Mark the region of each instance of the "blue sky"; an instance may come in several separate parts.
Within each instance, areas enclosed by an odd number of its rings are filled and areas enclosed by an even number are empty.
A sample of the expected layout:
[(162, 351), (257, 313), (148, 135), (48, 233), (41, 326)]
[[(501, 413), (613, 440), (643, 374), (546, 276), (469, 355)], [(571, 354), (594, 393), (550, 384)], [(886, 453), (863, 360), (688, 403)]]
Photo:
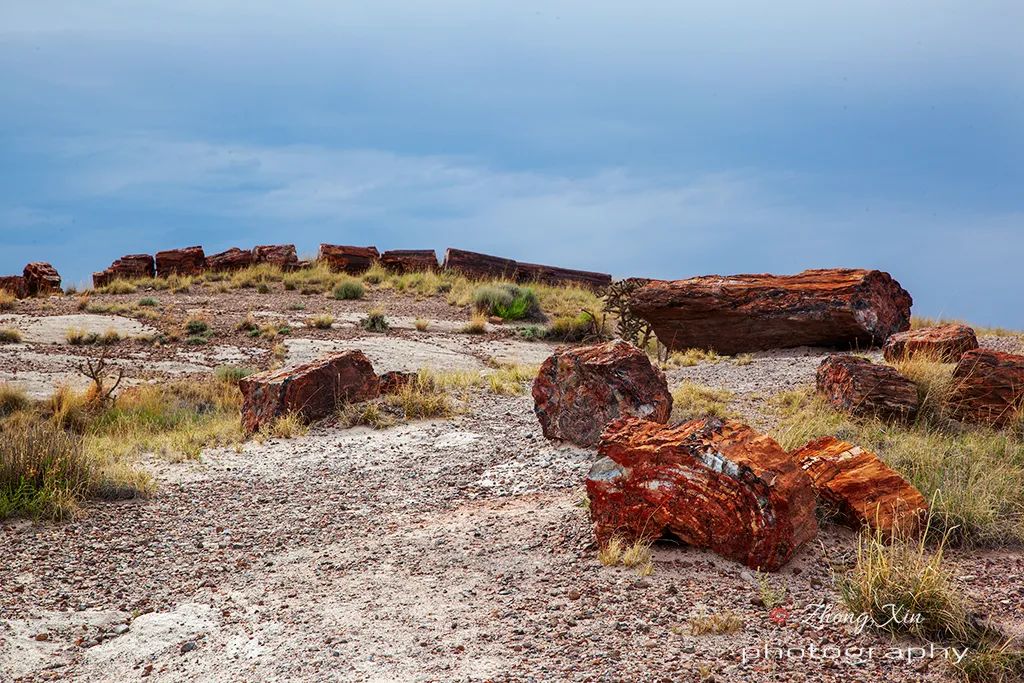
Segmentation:
[(80, 282), (121, 254), (202, 243), (209, 250), (287, 240), (310, 254), (321, 241), (395, 248), (463, 247), (526, 260), (633, 275), (679, 278), (708, 273), (787, 272), (826, 266), (876, 267), (889, 271), (914, 295), (914, 312), (1024, 328), (1020, 272), (1024, 245), (1024, 3), (932, 1), (831, 3), (811, 2), (414, 2), (176, 2), (6, 0), (0, 14), (0, 272), (18, 272), (27, 260), (52, 260), (69, 282)]

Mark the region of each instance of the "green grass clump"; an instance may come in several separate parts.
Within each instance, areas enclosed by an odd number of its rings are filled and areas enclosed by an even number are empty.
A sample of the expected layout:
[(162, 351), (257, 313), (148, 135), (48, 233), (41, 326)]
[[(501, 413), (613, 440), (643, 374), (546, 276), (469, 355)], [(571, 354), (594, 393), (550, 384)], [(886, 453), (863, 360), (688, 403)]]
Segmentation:
[(253, 369), (231, 365), (223, 365), (216, 368), (214, 375), (215, 379), (220, 382), (236, 384), (242, 379), (254, 373)]
[(518, 320), (530, 318), (536, 318), (540, 316), (540, 306), (537, 296), (531, 288), (508, 283), (481, 285), (474, 290), (472, 297), (474, 308), (479, 312), (487, 315), (496, 316), (506, 320)]
[(359, 324), (363, 329), (371, 332), (382, 333), (387, 331), (390, 327), (383, 310), (375, 308), (370, 310), (365, 318), (360, 320)]
[(145, 297), (139, 300), (138, 305), (142, 307), (155, 307), (159, 306), (159, 301), (152, 297)]
[(582, 312), (573, 317), (564, 316), (555, 318), (544, 334), (544, 338), (549, 340), (570, 343), (576, 343), (601, 337), (596, 321), (588, 312)]
[(352, 300), (364, 298), (365, 290), (363, 283), (354, 278), (347, 277), (342, 279), (333, 286), (332, 293), (333, 298), (340, 300)]
[(87, 493), (94, 476), (94, 465), (85, 453), (81, 437), (69, 433), (52, 423), (17, 420), (5, 422), (0, 433), (0, 520), (14, 515), (62, 519), (69, 516), (77, 509), (77, 502)]

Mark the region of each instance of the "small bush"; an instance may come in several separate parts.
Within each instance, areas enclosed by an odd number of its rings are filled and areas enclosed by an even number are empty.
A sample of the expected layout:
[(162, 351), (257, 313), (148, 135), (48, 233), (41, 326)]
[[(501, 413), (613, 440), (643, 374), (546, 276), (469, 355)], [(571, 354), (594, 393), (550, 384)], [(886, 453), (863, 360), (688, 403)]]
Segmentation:
[(549, 340), (570, 343), (580, 342), (592, 337), (598, 336), (597, 326), (593, 318), (590, 314), (583, 312), (574, 317), (560, 317), (555, 319), (545, 333), (544, 337)]
[(95, 343), (101, 345), (110, 345), (115, 344), (121, 341), (121, 336), (116, 330), (109, 328), (104, 332), (96, 336)]
[(99, 337), (98, 333), (86, 331), (82, 328), (69, 328), (66, 333), (66, 341), (70, 344), (75, 346), (90, 345), (96, 343)]
[(365, 291), (362, 282), (353, 278), (344, 278), (335, 285), (332, 290), (332, 297), (339, 300), (351, 300), (363, 298)]
[(482, 314), (475, 314), (461, 329), (461, 331), (466, 334), (484, 334), (486, 331), (487, 320)]
[(138, 305), (142, 307), (156, 307), (160, 304), (157, 299), (150, 297), (146, 297), (139, 300)]
[(265, 282), (260, 282), (256, 289), (258, 293), (263, 294), (269, 294), (271, 291), (269, 284)]
[(332, 315), (326, 314), (322, 314), (307, 319), (307, 325), (317, 329), (330, 329), (335, 321), (335, 319)]
[(505, 320), (517, 320), (529, 318), (536, 318), (540, 316), (540, 306), (536, 295), (532, 289), (509, 283), (481, 285), (474, 290), (472, 297), (473, 305), (478, 312), (499, 317)]
[(242, 321), (235, 326), (236, 331), (240, 331), (251, 332), (259, 329), (259, 324), (252, 312), (250, 311)]
[(189, 335), (184, 339), (183, 343), (187, 345), (194, 346), (203, 345), (207, 344), (209, 340), (206, 336), (200, 335)]
[(5, 384), (0, 384), (0, 418), (10, 415), (18, 411), (23, 410), (29, 407), (30, 403), (26, 393), (23, 389)]
[(709, 635), (723, 635), (732, 634), (742, 631), (744, 627), (744, 623), (741, 617), (730, 611), (694, 617), (689, 620), (690, 631), (694, 636)]
[(361, 278), (366, 284), (377, 285), (385, 281), (390, 275), (386, 269), (378, 263), (374, 263), (369, 269), (362, 274)]
[(197, 318), (191, 318), (185, 322), (185, 329), (188, 334), (193, 335), (203, 335), (210, 331), (209, 324), (204, 320)]
[(420, 318), (416, 318), (414, 325), (416, 330), (420, 332), (424, 332), (428, 330), (429, 326), (429, 321), (425, 319)]
[(367, 331), (381, 333), (386, 332), (389, 328), (389, 324), (386, 319), (384, 312), (380, 309), (375, 308), (370, 310), (365, 318), (361, 319), (359, 323), (362, 328)]
[(44, 516), (60, 519), (74, 513), (78, 502), (89, 489), (93, 474), (93, 466), (83, 451), (82, 439), (67, 432), (51, 422), (16, 421), (5, 424), (0, 440), (0, 519), (15, 515)]
[(5, 289), (0, 289), (0, 310), (10, 310), (14, 308), (16, 301), (15, 295)]
[(0, 344), (9, 343), (20, 343), (22, 340), (22, 334), (18, 330), (11, 328), (0, 328)]
[(223, 365), (216, 368), (214, 376), (217, 381), (233, 384), (237, 384), (242, 379), (253, 374), (253, 369), (231, 365)]

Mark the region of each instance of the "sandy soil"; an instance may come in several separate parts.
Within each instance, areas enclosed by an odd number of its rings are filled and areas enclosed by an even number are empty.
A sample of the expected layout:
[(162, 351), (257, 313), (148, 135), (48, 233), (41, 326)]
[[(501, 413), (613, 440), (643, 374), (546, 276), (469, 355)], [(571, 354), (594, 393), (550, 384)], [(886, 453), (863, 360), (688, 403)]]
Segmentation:
[[(634, 569), (603, 567), (597, 560), (581, 485), (595, 453), (543, 440), (529, 395), (499, 397), (480, 391), (472, 395), (467, 411), (451, 420), (419, 422), (378, 431), (319, 424), (306, 437), (204, 451), (201, 460), (173, 463), (152, 456), (146, 463), (161, 485), (151, 500), (87, 504), (83, 516), (65, 524), (6, 521), (0, 529), (0, 680), (124, 681), (144, 678), (161, 681), (699, 681), (952, 681), (945, 659), (905, 649), (911, 645), (824, 618), (821, 605), (837, 607), (834, 574), (853, 558), (852, 533), (830, 525), (781, 572), (766, 578), (707, 552), (668, 543), (655, 547), (654, 574), (642, 578)], [(439, 326), (431, 333), (398, 328), (384, 336), (344, 326), (328, 331), (299, 328), (285, 342), (292, 362), (328, 348), (363, 348), (380, 370), (422, 367), (482, 370), (494, 356), (539, 363), (551, 347), (504, 336), (501, 329), (479, 338), (455, 334)], [(219, 335), (207, 348), (124, 346), (140, 382), (156, 376), (201, 374), (223, 362), (269, 363), (268, 343), (230, 332), (257, 296), (246, 294), (204, 300)], [(670, 384), (688, 380), (731, 389), (747, 407), (763, 406), (759, 398), (812, 381), (823, 350), (800, 349), (757, 355), (750, 365), (721, 362), (671, 370)], [(1024, 629), (1024, 552), (949, 553), (966, 592), (994, 619), (1018, 633)], [(37, 342), (0, 348), (0, 370), (12, 374), (57, 372), (57, 361), (95, 351)], [(692, 635), (687, 623), (695, 616), (728, 611), (740, 617), (744, 628), (733, 635)], [(458, 323), (466, 313), (433, 300), (404, 310), (408, 316)], [(760, 603), (761, 581), (786, 590), (784, 619)], [(317, 300), (343, 314), (359, 314), (358, 304)], [(67, 316), (72, 302), (53, 300), (50, 311)], [(863, 648), (858, 657), (834, 657), (835, 648)], [(285, 316), (291, 300), (282, 294), (273, 306)], [(183, 315), (198, 302), (174, 302)], [(755, 420), (772, 421), (763, 409)]]

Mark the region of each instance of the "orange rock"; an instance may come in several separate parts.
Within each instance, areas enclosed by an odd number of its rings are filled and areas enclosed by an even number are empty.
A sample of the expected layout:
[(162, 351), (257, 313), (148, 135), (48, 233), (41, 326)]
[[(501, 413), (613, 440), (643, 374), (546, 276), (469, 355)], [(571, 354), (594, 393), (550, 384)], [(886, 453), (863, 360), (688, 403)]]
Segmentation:
[(352, 350), (328, 355), (315, 361), (287, 369), (264, 371), (239, 380), (239, 387), (243, 395), (242, 420), (244, 428), (250, 433), (258, 431), (262, 426), (271, 424), (275, 418), (290, 413), (296, 413), (306, 420), (316, 420), (330, 415), (343, 403), (364, 401), (377, 397), (379, 393), (379, 382), (370, 362), (361, 351)]
[(890, 366), (873, 363), (865, 358), (849, 355), (830, 355), (823, 360), (817, 371), (817, 390), (835, 409), (860, 415), (871, 415), (886, 419), (902, 420), (912, 418), (920, 407), (917, 386)]
[(974, 329), (957, 323), (909, 330), (893, 334), (883, 344), (883, 353), (886, 360), (895, 361), (916, 356), (920, 356), (942, 362), (957, 362), (966, 351), (978, 348), (978, 343)]
[(629, 299), (630, 311), (650, 323), (659, 340), (671, 349), (702, 348), (725, 354), (806, 345), (851, 347), (880, 344), (892, 333), (909, 329), (912, 298), (889, 274), (875, 270), (849, 269), (808, 270), (790, 277), (767, 274), (724, 276), (713, 275), (667, 282), (655, 281), (635, 291)]
[(876, 454), (831, 436), (813, 440), (791, 454), (809, 475), (820, 500), (837, 513), (840, 522), (853, 528), (867, 527), (889, 536), (897, 529), (905, 533), (914, 533), (923, 521), (928, 509), (927, 502), (919, 491), (898, 473), (887, 466)]
[(816, 536), (815, 497), (810, 480), (797, 463), (773, 440), (736, 421), (706, 418), (671, 427), (636, 418), (624, 418), (610, 423), (602, 436), (599, 451), (603, 457), (594, 464), (586, 481), (596, 536), (602, 545), (615, 535), (630, 541), (637, 538), (656, 539), (669, 532), (690, 545), (707, 549), (756, 569), (775, 570), (783, 566), (804, 543)]
[(653, 365), (645, 353), (625, 341), (617, 340), (588, 346), (560, 348), (543, 363), (531, 390), (535, 401), (535, 413), (547, 438), (567, 441), (583, 446), (596, 446), (603, 430), (610, 421), (623, 416), (635, 416), (662, 423), (668, 422), (672, 406), (672, 400), (663, 372)]
[(963, 354), (953, 373), (954, 388), (948, 403), (954, 416), (961, 420), (986, 424), (996, 427), (1003, 427), (1011, 423), (1024, 407), (1024, 356), (976, 348)]
[(186, 248), (161, 251), (156, 253), (155, 258), (156, 271), (160, 278), (164, 278), (174, 274), (181, 275), (198, 275), (206, 268), (205, 254), (201, 246), (191, 246)]

